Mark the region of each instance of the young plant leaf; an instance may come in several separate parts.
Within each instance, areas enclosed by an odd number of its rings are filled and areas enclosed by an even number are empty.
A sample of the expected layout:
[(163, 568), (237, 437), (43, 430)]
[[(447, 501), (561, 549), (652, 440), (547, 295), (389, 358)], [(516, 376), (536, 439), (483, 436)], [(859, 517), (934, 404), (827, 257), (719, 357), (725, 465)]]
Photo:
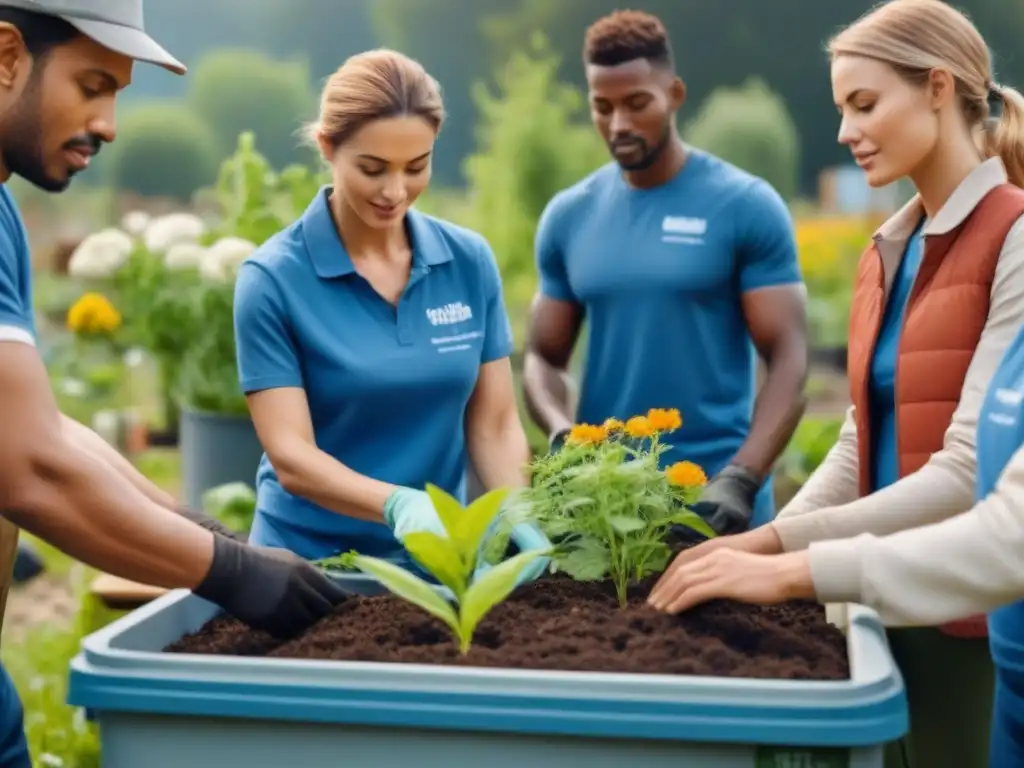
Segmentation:
[(694, 512), (685, 511), (671, 516), (670, 522), (688, 527), (709, 538), (716, 538), (718, 534), (707, 524), (705, 520)]
[(476, 627), (484, 616), (496, 605), (505, 599), (516, 588), (516, 581), (528, 565), (537, 558), (549, 554), (548, 550), (531, 550), (515, 556), (491, 568), (476, 579), (463, 596), (460, 606), (460, 622), (462, 638), (471, 638)]
[(454, 537), (461, 520), (465, 514), (462, 505), (455, 498), (439, 487), (430, 483), (426, 483), (426, 492), (430, 498), (437, 513), (449, 536)]
[(642, 519), (623, 516), (614, 516), (609, 519), (609, 523), (619, 534), (629, 534), (644, 529), (647, 525)]
[(412, 557), (441, 583), (448, 587), (457, 596), (461, 595), (465, 589), (469, 574), (468, 569), (463, 556), (451, 540), (430, 532), (415, 532), (406, 535), (403, 539), (403, 545)]
[(490, 491), (477, 498), (463, 513), (454, 534), (459, 550), (466, 555), (466, 559), (474, 558), (481, 549), (481, 545), (486, 535), (489, 531), (505, 500), (509, 493), (509, 488), (499, 488)]
[(373, 576), (396, 595), (417, 606), (446, 623), (461, 642), (462, 636), (460, 621), (454, 609), (432, 586), (401, 567), (380, 559), (364, 556), (353, 556), (350, 561), (357, 567)]

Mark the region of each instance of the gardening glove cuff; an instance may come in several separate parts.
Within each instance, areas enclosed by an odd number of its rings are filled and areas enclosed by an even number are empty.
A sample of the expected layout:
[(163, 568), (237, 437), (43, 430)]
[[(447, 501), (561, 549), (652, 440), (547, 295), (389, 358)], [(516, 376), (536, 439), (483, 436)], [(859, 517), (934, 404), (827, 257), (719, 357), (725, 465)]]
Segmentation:
[(432, 501), (426, 492), (400, 486), (388, 497), (383, 508), (383, 519), (399, 542), (407, 534), (417, 532), (432, 532), (447, 539), (447, 532), (436, 511)]
[(571, 431), (570, 427), (554, 432), (549, 438), (548, 443), (548, 449), (549, 453), (555, 453), (563, 447)]
[(752, 517), (756, 496), (762, 484), (762, 480), (749, 470), (737, 465), (729, 465), (711, 480), (706, 486), (700, 501), (692, 506), (692, 510), (703, 518), (718, 535), (730, 535), (747, 531)]
[(179, 505), (176, 509), (177, 514), (207, 530), (220, 535), (243, 543), (247, 542), (248, 538), (246, 534), (234, 531), (224, 525), (219, 521), (205, 513), (199, 512), (188, 507)]
[(347, 597), (347, 593), (334, 581), (308, 562), (287, 550), (251, 547), (231, 539), (214, 534), (214, 551), (210, 569), (203, 581), (193, 590), (195, 594), (218, 605), (228, 613), (254, 629), (282, 638), (294, 637), (328, 614)]

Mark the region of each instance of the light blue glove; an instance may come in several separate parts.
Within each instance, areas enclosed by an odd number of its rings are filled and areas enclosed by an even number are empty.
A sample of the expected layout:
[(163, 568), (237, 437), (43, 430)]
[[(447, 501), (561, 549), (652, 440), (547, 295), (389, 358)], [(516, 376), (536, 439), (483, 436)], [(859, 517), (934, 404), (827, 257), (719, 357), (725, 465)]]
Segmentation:
[(407, 534), (418, 532), (432, 532), (447, 539), (447, 532), (435, 509), (432, 501), (427, 493), (409, 488), (401, 487), (394, 491), (385, 503), (383, 510), (384, 520), (398, 540), (402, 541)]
[[(534, 550), (543, 550), (551, 548), (551, 543), (539, 528), (532, 523), (520, 523), (512, 528), (510, 535), (511, 540), (515, 543), (521, 553)], [(522, 571), (516, 581), (516, 587), (536, 580), (549, 568), (550, 557), (544, 556), (535, 559)], [(481, 560), (474, 572), (474, 579), (478, 578), (493, 567), (490, 563)]]

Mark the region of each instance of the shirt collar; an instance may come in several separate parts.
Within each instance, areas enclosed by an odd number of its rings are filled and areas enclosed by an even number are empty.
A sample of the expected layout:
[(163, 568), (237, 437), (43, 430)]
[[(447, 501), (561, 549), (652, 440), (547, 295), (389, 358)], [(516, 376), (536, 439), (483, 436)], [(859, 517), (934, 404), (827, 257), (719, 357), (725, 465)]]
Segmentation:
[[(943, 235), (960, 226), (990, 191), (1009, 181), (1002, 159), (995, 157), (985, 161), (975, 168), (960, 184), (937, 214), (924, 228), (923, 235)], [(881, 226), (874, 235), (875, 242), (899, 243), (907, 241), (920, 223), (924, 211), (919, 195), (915, 197)]]
[[(319, 191), (304, 213), (301, 219), (303, 235), (306, 249), (317, 276), (323, 279), (341, 278), (356, 272), (354, 265), (339, 236), (330, 212), (328, 199), (332, 190), (331, 186), (323, 186)], [(410, 207), (404, 219), (413, 253), (413, 268), (428, 271), (430, 267), (451, 261), (453, 257), (450, 247), (430, 218)]]

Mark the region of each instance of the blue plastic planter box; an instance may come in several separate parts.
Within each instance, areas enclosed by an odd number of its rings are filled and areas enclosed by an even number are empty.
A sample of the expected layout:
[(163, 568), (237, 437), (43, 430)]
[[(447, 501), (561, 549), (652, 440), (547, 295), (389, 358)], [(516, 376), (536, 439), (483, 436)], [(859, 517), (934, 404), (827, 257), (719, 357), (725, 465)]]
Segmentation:
[[(862, 607), (851, 607), (849, 637), (851, 681), (823, 682), (466, 668), (440, 666), (166, 654), (160, 649), (215, 617), (219, 609), (186, 591), (175, 591), (86, 638), (71, 667), (69, 703), (90, 709), (101, 726), (103, 768), (214, 768), (235, 764), (247, 768), (332, 768), (339, 766), (442, 768), (481, 766), (488, 768), (818, 768), (882, 768), (883, 745), (907, 733), (908, 720), (904, 690), (876, 614)], [(340, 579), (356, 593), (379, 593), (377, 583), (359, 576)]]

